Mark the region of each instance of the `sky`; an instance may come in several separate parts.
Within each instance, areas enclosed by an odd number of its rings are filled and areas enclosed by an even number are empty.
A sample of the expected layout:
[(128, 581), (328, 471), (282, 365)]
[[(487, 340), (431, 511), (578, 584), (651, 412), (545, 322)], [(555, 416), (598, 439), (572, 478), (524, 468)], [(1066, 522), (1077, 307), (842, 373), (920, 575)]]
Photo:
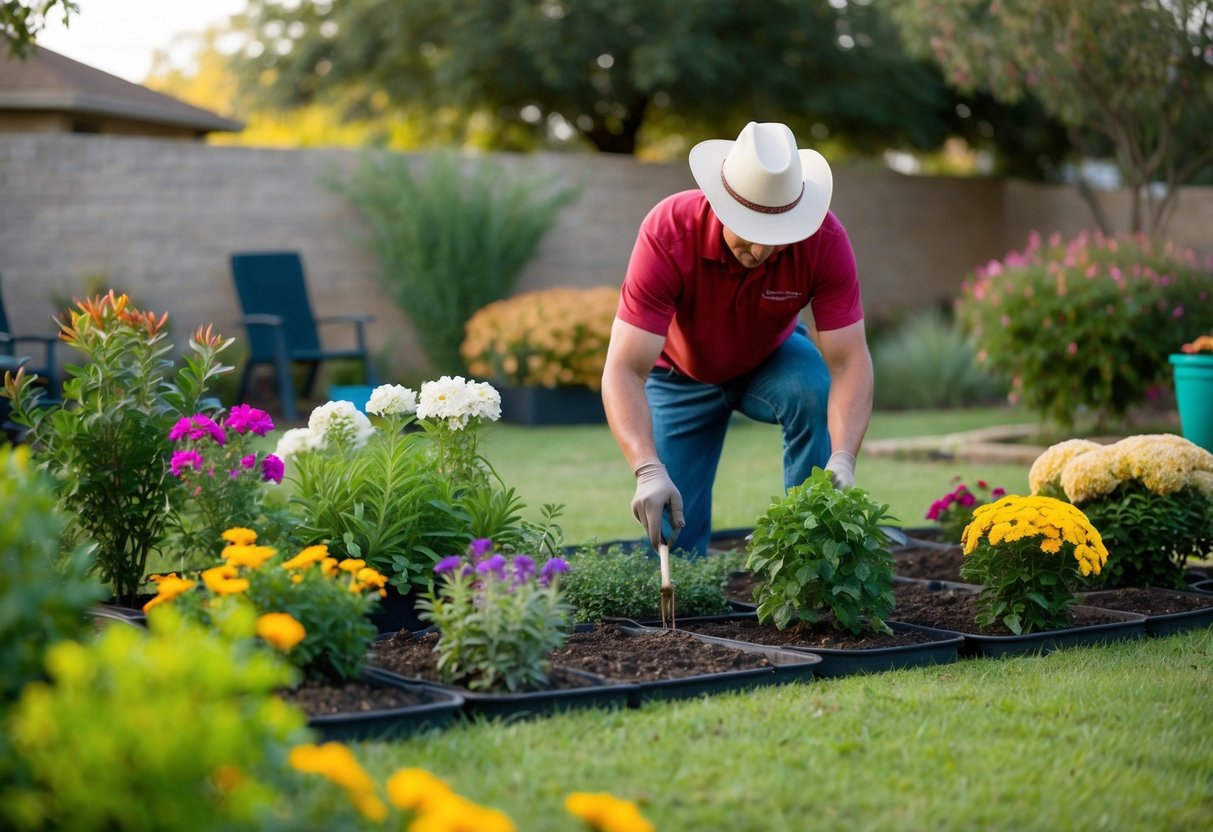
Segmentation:
[(80, 11), (71, 17), (67, 27), (63, 27), (58, 9), (51, 14), (49, 24), (37, 37), (38, 45), (135, 83), (145, 80), (151, 69), (154, 51), (169, 51), (172, 66), (183, 67), (189, 63), (193, 50), (188, 43), (173, 44), (176, 35), (200, 33), (212, 24), (225, 22), (231, 15), (245, 10), (246, 0), (76, 0)]

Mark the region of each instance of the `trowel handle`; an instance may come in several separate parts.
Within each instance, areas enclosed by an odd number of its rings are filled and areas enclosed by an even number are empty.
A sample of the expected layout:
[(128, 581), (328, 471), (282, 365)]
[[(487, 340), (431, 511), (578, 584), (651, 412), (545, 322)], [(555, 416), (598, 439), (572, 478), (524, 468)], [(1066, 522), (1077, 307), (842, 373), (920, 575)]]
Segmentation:
[(667, 544), (663, 543), (658, 547), (659, 563), (660, 561), (661, 587), (671, 586), (669, 562), (669, 549)]

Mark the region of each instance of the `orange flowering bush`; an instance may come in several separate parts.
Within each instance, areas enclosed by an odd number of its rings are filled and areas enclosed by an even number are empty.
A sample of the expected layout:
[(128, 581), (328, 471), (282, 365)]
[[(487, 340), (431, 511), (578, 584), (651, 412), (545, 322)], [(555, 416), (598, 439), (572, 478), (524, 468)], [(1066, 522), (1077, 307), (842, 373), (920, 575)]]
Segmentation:
[(562, 287), (524, 293), (489, 304), (478, 311), (466, 322), (466, 334), (460, 352), (470, 374), (483, 378), (498, 379), (515, 386), (567, 387), (580, 385), (598, 390), (619, 295), (617, 288), (604, 286), (586, 289)]

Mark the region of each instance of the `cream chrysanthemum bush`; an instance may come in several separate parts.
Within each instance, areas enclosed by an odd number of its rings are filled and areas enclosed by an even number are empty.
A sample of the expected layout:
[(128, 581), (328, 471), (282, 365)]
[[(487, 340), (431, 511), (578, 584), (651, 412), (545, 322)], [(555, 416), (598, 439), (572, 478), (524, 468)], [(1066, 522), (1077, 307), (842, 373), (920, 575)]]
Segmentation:
[(1032, 493), (1061, 497), (1082, 508), (1104, 538), (1113, 556), (1103, 579), (1110, 586), (1183, 586), (1183, 567), (1188, 557), (1213, 555), (1213, 455), (1191, 441), (1171, 433), (1130, 436), (1109, 446), (1074, 438), (1051, 447), (1039, 456), (1028, 473)]
[(546, 387), (583, 386), (595, 389), (599, 387), (612, 325), (619, 297), (617, 288), (606, 286), (586, 289), (561, 287), (521, 294), (486, 305), (468, 320), (461, 354), (471, 374), (500, 380), (513, 385)]

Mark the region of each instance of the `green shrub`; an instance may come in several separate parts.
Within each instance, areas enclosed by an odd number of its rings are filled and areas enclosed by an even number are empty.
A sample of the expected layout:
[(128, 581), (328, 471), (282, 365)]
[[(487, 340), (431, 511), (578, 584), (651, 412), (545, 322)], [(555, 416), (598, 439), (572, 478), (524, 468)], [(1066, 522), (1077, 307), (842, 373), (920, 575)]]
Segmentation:
[(983, 356), (995, 371), (1012, 379), (1012, 395), (1044, 417), (1071, 427), (1081, 408), (1090, 408), (1102, 424), (1145, 400), (1151, 387), (1171, 383), (1167, 357), (1177, 345), (1213, 328), (1213, 269), (1198, 264), (1195, 254), (1133, 238), (1110, 238), (1084, 232), (1064, 245), (1056, 234), (1045, 245), (1034, 232), (1026, 249), (982, 267), (966, 280), (957, 306), (960, 319), (972, 330)]
[(57, 501), (50, 478), (30, 469), (27, 448), (0, 447), (0, 502), (5, 508), (0, 520), (0, 707), (14, 698), (26, 683), (44, 676), (43, 655), (48, 646), (60, 640), (80, 637), (85, 629), (87, 609), (106, 594), (100, 584), (87, 577), (92, 558), (85, 546), (64, 552), (58, 543), (67, 521), (56, 508)]
[(889, 519), (886, 505), (876, 504), (862, 488), (835, 489), (828, 472), (816, 467), (808, 479), (777, 500), (759, 517), (748, 549), (747, 566), (761, 582), (756, 595), (759, 621), (772, 621), (782, 630), (798, 618), (810, 624), (818, 621), (822, 611), (833, 613), (832, 625), (858, 633), (866, 629), (887, 633), (892, 632), (885, 622), (893, 607), (892, 583), (894, 564), (881, 523)]
[[(605, 549), (586, 543), (569, 556), (570, 570), (564, 581), (566, 598), (574, 608), (574, 620), (579, 623), (596, 622), (609, 615), (640, 620), (658, 619), (661, 580), (657, 560), (641, 549), (627, 551), (619, 544)], [(731, 611), (723, 589), (729, 572), (740, 569), (743, 557), (740, 553), (693, 557), (681, 549), (670, 552), (671, 583), (675, 586), (676, 616), (681, 617), (721, 614)]]
[(414, 173), (410, 160), (403, 156), (367, 157), (353, 179), (334, 185), (358, 210), (370, 226), (369, 245), (380, 258), (382, 285), (416, 326), (417, 336), (436, 373), (462, 372), (460, 352), (465, 323), (481, 307), (511, 295), (520, 274), (560, 210), (577, 192), (533, 173), (508, 176), (499, 165), (488, 160), (467, 160), (448, 153), (436, 153), (427, 158), (423, 175)]
[(895, 328), (890, 334), (874, 342), (872, 352), (876, 381), (874, 404), (883, 410), (959, 407), (1006, 397), (1007, 385), (978, 365), (972, 341), (956, 323), (937, 309), (929, 308), (915, 313)]

